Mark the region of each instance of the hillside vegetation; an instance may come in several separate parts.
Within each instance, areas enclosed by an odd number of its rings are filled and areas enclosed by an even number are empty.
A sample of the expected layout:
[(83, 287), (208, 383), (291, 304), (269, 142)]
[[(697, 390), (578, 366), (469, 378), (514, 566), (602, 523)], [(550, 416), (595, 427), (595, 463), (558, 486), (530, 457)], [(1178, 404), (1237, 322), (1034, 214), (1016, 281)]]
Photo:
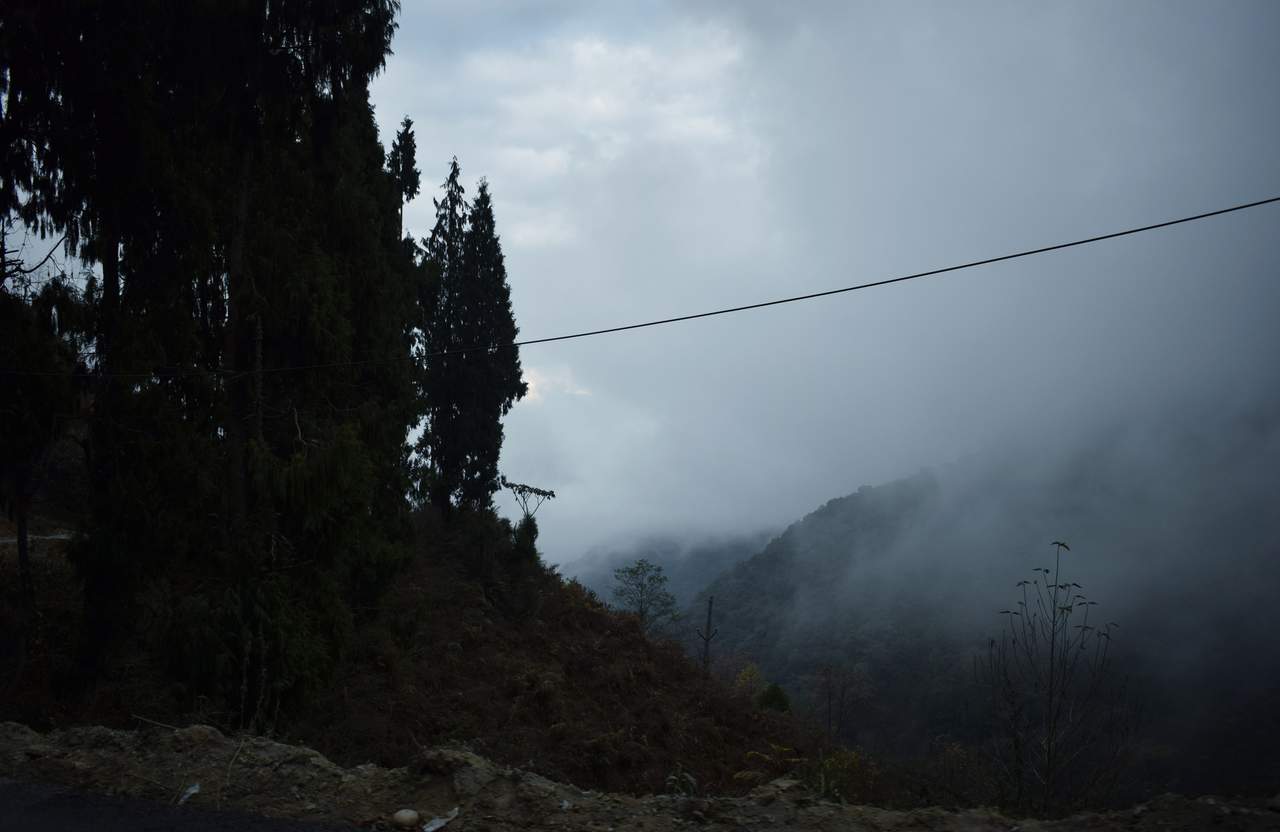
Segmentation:
[[(1280, 670), (1260, 582), (1243, 577), (1275, 574), (1278, 487), (1273, 473), (1280, 460), (1280, 419), (1275, 408), (1252, 408), (1198, 422), (1190, 412), (1147, 434), (1117, 431), (1087, 436), (1069, 450), (1052, 455), (1017, 446), (832, 500), (786, 530), (750, 559), (720, 576), (686, 609), (687, 620), (700, 624), (706, 596), (715, 597), (718, 673), (730, 681), (752, 662), (836, 741), (928, 771), (945, 770), (958, 799), (986, 800), (981, 750), (992, 736), (990, 693), (974, 667), (1007, 626), (1000, 610), (1019, 610), (1020, 582), (1043, 576), (1033, 570), (1053, 566), (1055, 537), (1072, 544), (1062, 556), (1063, 575), (1098, 605), (1093, 624), (1120, 623), (1112, 632), (1112, 677), (1125, 687), (1128, 709), (1125, 774), (1116, 794), (1129, 797), (1167, 789), (1270, 793), (1280, 781), (1272, 749), (1280, 733), (1271, 703), (1280, 697)], [(696, 637), (685, 635), (690, 649), (701, 649)]]
[[(487, 514), (441, 522), (422, 517), (418, 532), (433, 540), (380, 600), (376, 615), (358, 627), (327, 688), (280, 711), (270, 733), (307, 743), (343, 764), (408, 765), (425, 745), (462, 744), (493, 759), (587, 788), (639, 793), (665, 793), (672, 773), (686, 772), (702, 793), (742, 792), (753, 783), (734, 776), (750, 768), (749, 753), (796, 742), (801, 730), (788, 718), (764, 711), (704, 676), (675, 643), (649, 640), (634, 619), (609, 610), (585, 586), (564, 579), (517, 551), (510, 526)], [(66, 540), (37, 540), (36, 577), (41, 615), (40, 634), (18, 673), (0, 692), (0, 717), (42, 728), (84, 723), (123, 727), (203, 722), (236, 729), (236, 711), (175, 681), (141, 636), (120, 647), (108, 668), (87, 688), (78, 683), (77, 652), (81, 596), (75, 574), (65, 559)], [(0, 567), (7, 578), (15, 573), (12, 543), (0, 544)]]

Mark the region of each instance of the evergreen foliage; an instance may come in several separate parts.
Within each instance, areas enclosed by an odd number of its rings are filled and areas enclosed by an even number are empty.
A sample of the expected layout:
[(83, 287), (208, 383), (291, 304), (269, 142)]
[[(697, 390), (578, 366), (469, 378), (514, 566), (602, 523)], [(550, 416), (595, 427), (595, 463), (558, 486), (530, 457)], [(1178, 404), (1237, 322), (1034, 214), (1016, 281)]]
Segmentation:
[[(24, 630), (36, 610), (28, 543), (28, 530), (34, 495), (39, 488), (54, 443), (65, 434), (77, 416), (80, 369), (78, 358), (78, 327), (82, 325), (83, 308), (73, 288), (58, 278), (48, 282), (32, 296), (29, 281), (0, 281), (0, 346), (0, 367), (24, 367), (33, 372), (26, 375), (0, 374), (0, 491), (0, 508), (15, 522), (18, 553), (20, 603)], [(9, 249), (5, 249), (6, 277), (20, 278), (20, 268), (8, 259)]]
[(402, 202), (399, 214), (401, 225), (403, 225), (403, 203), (410, 201), (416, 197), (420, 191), (420, 171), (416, 165), (416, 138), (414, 133), (412, 120), (406, 116), (393, 142), (387, 160), (387, 168), (394, 180)]
[(504, 435), (501, 420), (527, 391), (515, 342), (518, 332), (511, 306), (510, 290), (487, 181), (481, 178), (471, 210), (464, 245), (465, 278), (459, 294), (465, 310), (462, 320), (460, 344), (468, 347), (495, 345), (487, 349), (472, 350), (461, 356), (465, 372), (465, 387), (460, 396), (466, 431), (458, 440), (465, 450), (459, 502), (473, 507), (488, 506), (499, 485), (498, 462)]
[(456, 506), (474, 510), (488, 508), (499, 485), (498, 462), (503, 436), (501, 419), (527, 391), (514, 342), (518, 332), (511, 309), (510, 292), (487, 183), (481, 180), (474, 205), (467, 204), (456, 157), (436, 204), (436, 223), (429, 238), (424, 240), (425, 253), (422, 309), (427, 316), (422, 322), (421, 370), (422, 398), (426, 412), (423, 435), (418, 443), (420, 499), (443, 510)]
[[(387, 155), (380, 144), (367, 88), (389, 53), (398, 3), (390, 0), (253, 4), (51, 3), (15, 0), (0, 27), (0, 212), (100, 270), (82, 289), (89, 415), (84, 442), (92, 494), (72, 556), (85, 584), (84, 670), (90, 674), (109, 668), (119, 650), (141, 650), (160, 661), (186, 701), (212, 695), (235, 725), (270, 728), (282, 709), (327, 678), (382, 589), (411, 554), (409, 430), (426, 418), (432, 494), (485, 509), (496, 486), (502, 417), (524, 391), (515, 350), (478, 353), (457, 361), (411, 361), (412, 353), (514, 340), (516, 330), (487, 186), (468, 215), (455, 164), (424, 264), (402, 239), (402, 205), (420, 190), (412, 121), (406, 117)], [(49, 436), (10, 439), (64, 405), (75, 377), (66, 337), (35, 328), (35, 307), (3, 293), (5, 367), (57, 369), (55, 374), (6, 382), (6, 455), (35, 455)], [(536, 527), (522, 534), (532, 550)]]

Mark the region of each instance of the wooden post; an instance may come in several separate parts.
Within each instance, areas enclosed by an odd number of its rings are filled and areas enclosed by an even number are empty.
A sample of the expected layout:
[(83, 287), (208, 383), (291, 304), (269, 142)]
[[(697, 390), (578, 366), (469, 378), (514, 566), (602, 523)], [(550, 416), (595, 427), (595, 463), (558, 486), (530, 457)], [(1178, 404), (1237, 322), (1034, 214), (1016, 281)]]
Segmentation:
[(710, 642), (718, 633), (718, 629), (712, 630), (712, 617), (714, 597), (709, 595), (707, 606), (707, 616), (705, 629), (700, 629), (696, 630), (697, 634), (703, 641), (702, 663), (704, 674), (709, 674), (710, 660)]

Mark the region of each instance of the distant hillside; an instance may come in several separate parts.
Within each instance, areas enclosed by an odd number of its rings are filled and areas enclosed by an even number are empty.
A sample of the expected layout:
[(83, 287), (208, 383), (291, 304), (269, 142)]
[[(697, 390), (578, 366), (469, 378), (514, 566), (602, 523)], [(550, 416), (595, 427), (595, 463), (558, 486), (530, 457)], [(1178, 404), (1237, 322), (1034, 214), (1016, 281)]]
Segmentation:
[(1280, 568), (1280, 411), (1264, 408), (1232, 414), (1185, 414), (1179, 427), (1101, 431), (1070, 448), (1013, 447), (834, 499), (787, 529), (758, 554), (712, 581), (687, 610), (690, 621), (700, 622), (705, 596), (714, 595), (718, 636), (713, 645), (722, 675), (731, 676), (750, 660), (791, 693), (794, 703), (825, 723), (830, 691), (837, 700), (832, 729), (846, 741), (892, 757), (924, 755), (942, 739), (980, 735), (982, 712), (971, 661), (1003, 622), (997, 610), (1013, 605), (1015, 583), (1053, 559), (1049, 541), (1061, 538), (1072, 544), (1064, 566), (1110, 619), (1122, 623), (1118, 645), (1134, 689), (1144, 696), (1143, 741), (1160, 750), (1149, 776), (1179, 788), (1262, 791), (1280, 786), (1280, 765), (1272, 752), (1280, 738), (1280, 722), (1268, 702), (1280, 701), (1280, 646), (1274, 636), (1271, 599)]
[(690, 603), (700, 591), (723, 572), (761, 551), (776, 532), (771, 530), (724, 537), (691, 540), (672, 535), (654, 535), (632, 543), (609, 547), (597, 547), (567, 566), (565, 570), (609, 602), (614, 584), (614, 570), (642, 558), (662, 567), (669, 581), (667, 588), (675, 597), (678, 605), (682, 607)]
[(846, 623), (853, 611), (847, 603), (849, 570), (887, 557), (892, 547), (938, 498), (938, 483), (930, 473), (921, 475), (877, 488), (864, 487), (852, 495), (832, 500), (768, 543), (759, 554), (739, 564), (709, 584), (687, 614), (695, 622), (707, 594), (716, 598), (716, 619), (721, 631), (717, 644), (721, 652), (748, 654), (781, 678), (792, 678), (808, 661), (794, 652), (795, 642), (831, 641), (808, 631), (815, 627), (828, 629), (838, 622)]

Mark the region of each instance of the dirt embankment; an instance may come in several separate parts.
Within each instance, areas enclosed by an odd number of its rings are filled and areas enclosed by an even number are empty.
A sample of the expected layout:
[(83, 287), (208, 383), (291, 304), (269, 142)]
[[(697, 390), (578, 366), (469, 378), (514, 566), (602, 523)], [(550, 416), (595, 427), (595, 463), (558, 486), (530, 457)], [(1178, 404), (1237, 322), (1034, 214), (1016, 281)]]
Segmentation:
[(1011, 819), (985, 809), (955, 812), (938, 809), (895, 811), (814, 801), (795, 781), (775, 780), (740, 798), (706, 798), (671, 795), (638, 797), (584, 791), (456, 749), (424, 749), (413, 766), (391, 769), (370, 765), (342, 768), (311, 749), (280, 744), (260, 737), (228, 737), (207, 726), (121, 731), (95, 727), (70, 728), (42, 735), (12, 722), (0, 724), (0, 776), (60, 784), (92, 792), (143, 798), (173, 804), (236, 809), (273, 817), (347, 822), (368, 828), (395, 828), (394, 813), (409, 808), (418, 814), (414, 828), (445, 820), (448, 832), (470, 830), (655, 830), (697, 829), (733, 831), (762, 829), (817, 830), (979, 830), (1069, 832), (1080, 830), (1280, 830), (1280, 801), (1249, 803), (1168, 795), (1127, 811), (1047, 821)]

